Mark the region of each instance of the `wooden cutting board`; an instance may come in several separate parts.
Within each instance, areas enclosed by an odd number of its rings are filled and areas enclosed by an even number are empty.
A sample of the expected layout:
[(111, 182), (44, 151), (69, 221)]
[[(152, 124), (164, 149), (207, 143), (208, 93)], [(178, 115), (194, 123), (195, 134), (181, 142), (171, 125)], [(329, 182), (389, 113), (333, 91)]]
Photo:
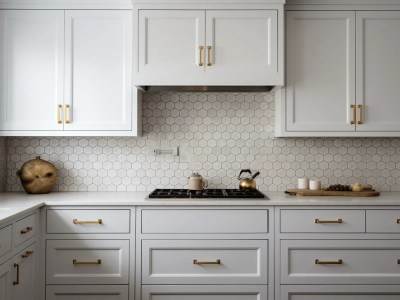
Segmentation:
[(290, 189), (284, 192), (294, 196), (336, 196), (357, 197), (375, 197), (380, 195), (380, 193), (372, 190), (367, 190), (358, 192), (348, 191), (337, 191), (315, 190), (308, 190), (294, 189)]

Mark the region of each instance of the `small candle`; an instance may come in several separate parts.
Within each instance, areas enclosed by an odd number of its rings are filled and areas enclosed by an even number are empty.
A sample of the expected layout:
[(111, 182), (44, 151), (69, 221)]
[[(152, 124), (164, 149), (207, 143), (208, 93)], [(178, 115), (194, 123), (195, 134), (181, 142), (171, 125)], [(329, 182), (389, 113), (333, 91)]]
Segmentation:
[(312, 180), (309, 182), (309, 186), (311, 190), (320, 190), (321, 188), (321, 181), (316, 180)]
[(298, 189), (309, 189), (309, 179), (307, 178), (298, 178)]

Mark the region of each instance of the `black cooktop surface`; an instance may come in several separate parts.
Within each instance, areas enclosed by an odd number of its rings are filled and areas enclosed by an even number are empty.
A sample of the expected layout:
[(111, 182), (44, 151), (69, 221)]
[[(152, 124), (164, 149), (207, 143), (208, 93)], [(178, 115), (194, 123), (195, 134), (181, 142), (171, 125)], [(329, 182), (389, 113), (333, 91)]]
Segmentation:
[(163, 199), (161, 198), (168, 199), (179, 198), (183, 199), (188, 198), (209, 198), (232, 199), (268, 199), (268, 197), (259, 191), (257, 190), (226, 189), (207, 189), (199, 191), (196, 191), (184, 189), (155, 189), (148, 197), (151, 199), (158, 198)]

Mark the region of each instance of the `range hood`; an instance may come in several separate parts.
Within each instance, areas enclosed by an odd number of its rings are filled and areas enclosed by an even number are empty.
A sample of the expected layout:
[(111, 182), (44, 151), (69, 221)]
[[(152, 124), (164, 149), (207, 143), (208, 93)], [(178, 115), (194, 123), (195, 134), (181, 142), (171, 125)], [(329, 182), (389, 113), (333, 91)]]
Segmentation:
[(272, 90), (275, 86), (140, 86), (139, 88), (144, 91), (149, 92), (164, 92), (168, 91), (173, 92), (268, 92)]

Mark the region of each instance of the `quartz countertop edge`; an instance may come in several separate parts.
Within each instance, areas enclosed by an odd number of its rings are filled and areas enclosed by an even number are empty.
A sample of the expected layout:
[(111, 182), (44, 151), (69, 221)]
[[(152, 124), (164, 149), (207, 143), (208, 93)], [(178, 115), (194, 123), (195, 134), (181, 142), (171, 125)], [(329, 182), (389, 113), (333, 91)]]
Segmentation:
[(22, 214), (29, 212), (46, 205), (47, 206), (400, 206), (400, 192), (382, 192), (380, 196), (376, 197), (357, 197), (315, 196), (309, 197), (288, 195), (283, 192), (273, 192), (261, 191), (270, 198), (268, 199), (164, 199), (147, 199), (149, 192), (54, 192), (49, 194), (35, 195), (27, 194), (23, 192), (12, 192), (0, 193), (0, 222), (3, 223)]

